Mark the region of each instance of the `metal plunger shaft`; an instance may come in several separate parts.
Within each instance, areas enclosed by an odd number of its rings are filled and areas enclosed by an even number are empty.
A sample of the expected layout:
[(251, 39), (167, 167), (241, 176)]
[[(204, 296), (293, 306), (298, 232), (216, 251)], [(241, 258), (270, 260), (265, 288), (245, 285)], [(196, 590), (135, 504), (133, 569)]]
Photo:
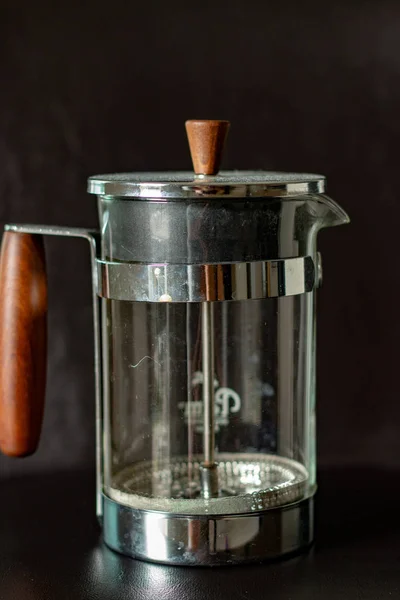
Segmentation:
[(203, 381), (203, 419), (204, 461), (204, 467), (211, 468), (215, 463), (215, 405), (214, 382), (214, 342), (213, 333), (214, 329), (213, 318), (213, 307), (211, 303), (205, 302), (201, 306), (202, 324), (202, 359)]
[(215, 404), (214, 381), (214, 339), (213, 306), (211, 302), (203, 302), (201, 307), (202, 329), (202, 359), (203, 381), (203, 441), (204, 459), (201, 469), (201, 488), (203, 497), (208, 498), (217, 496), (219, 488), (218, 483), (218, 475), (217, 464), (215, 461)]
[[(217, 464), (215, 460), (215, 401), (214, 378), (215, 370), (213, 304), (209, 302), (203, 302), (201, 309), (203, 391), (203, 444), (204, 460), (201, 466), (201, 490), (204, 498), (209, 498), (217, 496), (219, 491)], [(230, 125), (228, 121), (205, 120), (194, 120), (185, 122), (194, 169), (196, 176), (212, 176), (218, 173), (225, 141)], [(209, 284), (206, 272), (206, 291)]]

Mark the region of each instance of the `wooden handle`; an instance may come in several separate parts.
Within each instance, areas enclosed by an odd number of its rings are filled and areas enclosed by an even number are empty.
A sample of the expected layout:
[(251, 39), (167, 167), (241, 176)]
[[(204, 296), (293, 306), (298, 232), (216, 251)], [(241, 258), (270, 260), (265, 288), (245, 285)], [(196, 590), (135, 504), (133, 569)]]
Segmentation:
[(197, 175), (214, 175), (218, 173), (222, 157), (223, 150), (230, 125), (229, 121), (213, 120), (190, 120), (185, 123), (194, 170)]
[(47, 283), (44, 246), (42, 236), (8, 231), (3, 234), (0, 261), (0, 448), (4, 454), (11, 456), (26, 456), (35, 452), (39, 442), (44, 406), (46, 370), (47, 324)]

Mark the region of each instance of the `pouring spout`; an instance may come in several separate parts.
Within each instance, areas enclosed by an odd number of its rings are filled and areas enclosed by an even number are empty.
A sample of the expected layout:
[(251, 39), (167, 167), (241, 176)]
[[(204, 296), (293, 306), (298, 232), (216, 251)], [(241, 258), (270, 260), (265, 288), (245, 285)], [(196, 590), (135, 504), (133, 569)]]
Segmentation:
[(312, 210), (317, 218), (318, 225), (318, 229), (347, 224), (350, 222), (350, 218), (340, 205), (327, 195), (322, 194), (317, 197), (314, 197), (312, 201)]

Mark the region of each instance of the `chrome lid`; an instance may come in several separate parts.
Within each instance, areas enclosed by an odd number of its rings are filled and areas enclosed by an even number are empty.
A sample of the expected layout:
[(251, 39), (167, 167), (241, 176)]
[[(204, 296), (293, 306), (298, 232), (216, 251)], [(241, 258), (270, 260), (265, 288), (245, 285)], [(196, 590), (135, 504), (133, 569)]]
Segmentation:
[(237, 171), (222, 171), (216, 175), (210, 176), (197, 176), (192, 172), (152, 172), (109, 174), (92, 176), (88, 181), (88, 192), (96, 195), (126, 198), (160, 199), (159, 200), (213, 197), (287, 197), (308, 194), (320, 194), (325, 192), (325, 177), (318, 174), (277, 172), (269, 171)]

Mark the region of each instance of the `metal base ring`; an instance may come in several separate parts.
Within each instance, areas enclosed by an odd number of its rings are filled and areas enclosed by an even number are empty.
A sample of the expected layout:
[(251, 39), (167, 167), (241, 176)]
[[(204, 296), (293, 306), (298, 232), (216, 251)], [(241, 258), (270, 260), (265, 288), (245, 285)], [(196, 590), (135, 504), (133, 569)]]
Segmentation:
[(188, 516), (141, 510), (121, 505), (104, 495), (103, 534), (105, 543), (113, 550), (139, 559), (175, 565), (218, 566), (273, 559), (305, 549), (313, 540), (313, 497), (292, 504), (251, 514), (238, 515)]

